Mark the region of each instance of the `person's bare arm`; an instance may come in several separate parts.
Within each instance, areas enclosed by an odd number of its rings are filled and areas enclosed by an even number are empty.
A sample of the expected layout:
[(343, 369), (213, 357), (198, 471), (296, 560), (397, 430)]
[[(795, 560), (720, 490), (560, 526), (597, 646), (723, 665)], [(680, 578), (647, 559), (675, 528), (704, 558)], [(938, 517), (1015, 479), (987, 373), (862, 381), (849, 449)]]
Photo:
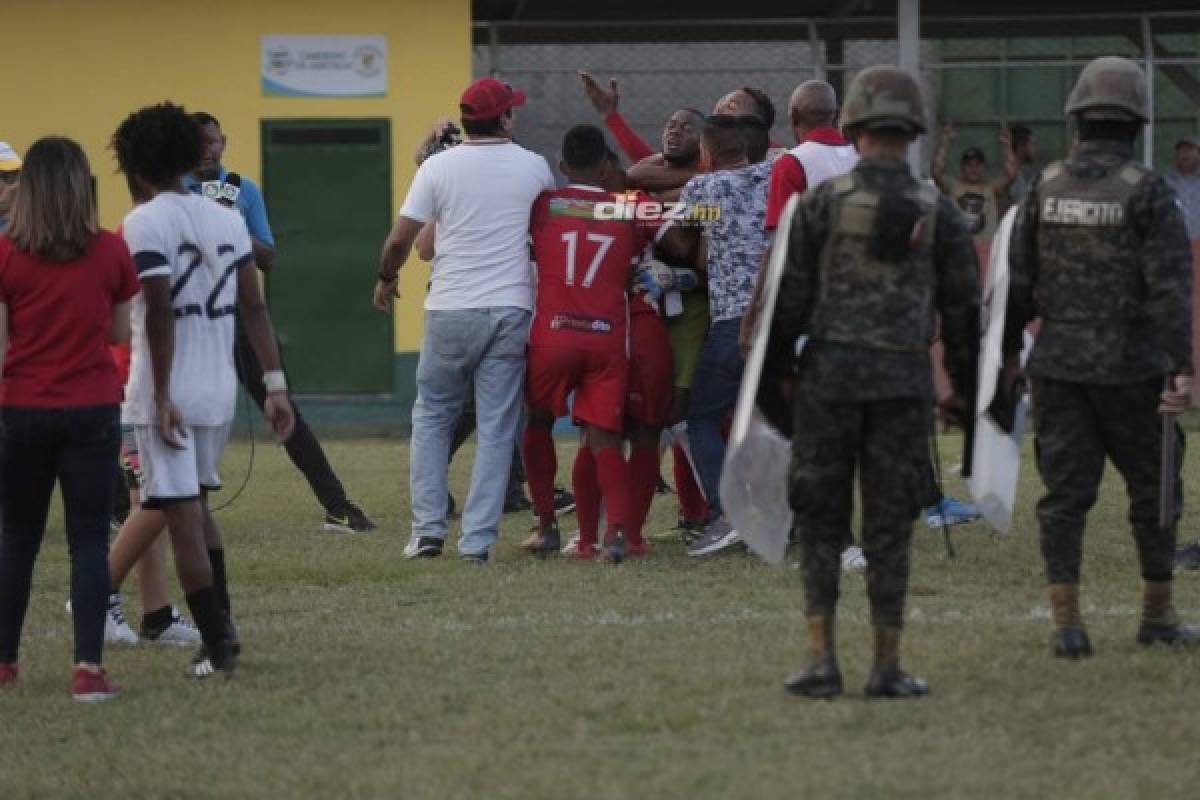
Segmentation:
[(945, 163), (949, 145), (955, 135), (955, 128), (947, 123), (943, 128), (931, 162), (931, 177), (940, 190), (946, 193), (950, 193), (950, 188), (945, 176)]
[(679, 189), (697, 173), (696, 169), (691, 167), (680, 167), (672, 165), (660, 154), (641, 160), (627, 171), (627, 178), (630, 188), (638, 188), (648, 192), (661, 193)]
[[(237, 280), (238, 308), (251, 347), (262, 366), (267, 390), (263, 411), (265, 417), (280, 441), (284, 441), (290, 437), (294, 426), (294, 414), (287, 393), (285, 380), (282, 374), (282, 364), (270, 318), (254, 270), (244, 267), (238, 271)], [(272, 385), (270, 373), (275, 373), (276, 379), (285, 381), (281, 386)]]
[(113, 306), (111, 314), (112, 320), (110, 331), (110, 342), (114, 344), (125, 344), (129, 342), (131, 333), (130, 315), (131, 301), (127, 301)]
[(270, 273), (273, 269), (275, 265), (276, 251), (274, 247), (258, 239), (251, 237), (252, 250), (258, 269), (265, 273)]
[(395, 293), (401, 268), (407, 260), (424, 223), (404, 216), (398, 216), (385, 242), (382, 250), (377, 281), (373, 296), (373, 303), (376, 309), (382, 312), (389, 311), (389, 300)]
[(1017, 179), (1019, 172), (1019, 162), (1012, 146), (1011, 133), (1008, 128), (1001, 128), (998, 137), (1001, 153), (1004, 159), (1004, 168), (1003, 175), (994, 185), (996, 196), (1002, 208), (1007, 204), (1010, 189)]
[(677, 225), (672, 225), (662, 236), (655, 245), (655, 254), (672, 264), (693, 264), (695, 259), (695, 252), (700, 243), (699, 229), (693, 227)]
[(421, 229), (416, 239), (415, 246), (418, 256), (423, 260), (427, 262), (432, 262), (436, 254), (435, 244), (436, 236), (436, 222), (432, 221), (425, 224)]
[(182, 416), (174, 404), (170, 392), (170, 382), (174, 352), (175, 317), (171, 294), (171, 280), (168, 275), (143, 278), (142, 289), (146, 307), (145, 324), (151, 363), (157, 429), (164, 441), (173, 448), (182, 449), (178, 436), (185, 435)]

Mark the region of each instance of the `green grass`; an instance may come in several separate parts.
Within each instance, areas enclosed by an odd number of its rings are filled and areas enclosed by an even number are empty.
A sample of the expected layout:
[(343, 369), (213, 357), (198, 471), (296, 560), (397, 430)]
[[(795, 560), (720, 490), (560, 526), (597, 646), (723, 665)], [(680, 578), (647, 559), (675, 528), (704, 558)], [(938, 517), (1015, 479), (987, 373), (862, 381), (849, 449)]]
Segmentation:
[[(330, 455), (351, 491), (382, 525), (373, 537), (337, 537), (319, 532), (320, 511), (279, 448), (260, 445), (251, 487), (219, 520), (227, 536), (235, 609), (247, 647), (235, 680), (192, 684), (181, 675), (187, 652), (148, 647), (108, 649), (107, 664), (126, 692), (108, 705), (81, 708), (69, 699), (70, 625), (63, 608), (68, 578), (60, 515), (56, 509), (37, 572), (17, 688), (0, 694), (0, 797), (360, 797), (425, 798), (1194, 797), (1199, 654), (1135, 647), (1137, 571), (1124, 517), (1124, 493), (1111, 470), (1088, 534), (1083, 602), (1098, 656), (1086, 663), (1062, 663), (1047, 655), (1049, 625), (1032, 509), (1040, 485), (1026, 463), (1014, 535), (998, 538), (976, 524), (955, 529), (960, 558), (947, 562), (938, 533), (917, 527), (905, 662), (932, 682), (934, 696), (922, 702), (865, 702), (860, 695), (870, 655), (862, 579), (845, 578), (840, 642), (849, 695), (835, 702), (809, 702), (785, 695), (781, 680), (800, 663), (804, 647), (799, 573), (738, 555), (691, 562), (677, 544), (662, 545), (650, 561), (619, 566), (528, 560), (515, 548), (530, 523), (527, 515), (506, 516), (501, 545), (486, 570), (449, 558), (411, 563), (400, 558), (407, 531), (407, 447), (396, 440), (329, 441)], [(1178, 579), (1178, 602), (1193, 619), (1200, 617), (1196, 574)], [(237, 486), (244, 471), (248, 446), (237, 443), (226, 458), (225, 479)], [(656, 499), (650, 530), (663, 530), (674, 522), (674, 497)], [(468, 461), (460, 458), (452, 476), (457, 495), (464, 496)], [(127, 609), (137, 617), (136, 589), (128, 586)]]

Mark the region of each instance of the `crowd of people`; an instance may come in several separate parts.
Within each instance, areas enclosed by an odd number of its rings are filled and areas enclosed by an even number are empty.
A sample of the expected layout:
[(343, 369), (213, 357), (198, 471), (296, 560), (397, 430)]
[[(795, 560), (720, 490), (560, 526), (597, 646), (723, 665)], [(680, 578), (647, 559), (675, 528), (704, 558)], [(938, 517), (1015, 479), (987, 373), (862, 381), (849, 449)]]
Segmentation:
[[(989, 179), (982, 150), (967, 148), (958, 179), (944, 174), (951, 129), (944, 130), (928, 184), (910, 172), (908, 148), (931, 127), (918, 82), (905, 70), (875, 66), (856, 75), (842, 104), (829, 83), (813, 79), (797, 86), (786, 106), (795, 146), (770, 140), (776, 109), (765, 92), (744, 86), (718, 99), (710, 113), (683, 107), (669, 114), (657, 152), (620, 116), (618, 87), (580, 73), (582, 89), (629, 163), (627, 167), (598, 124), (576, 124), (562, 138), (558, 181), (546, 160), (514, 141), (523, 92), (492, 77), (473, 81), (460, 98), (459, 124), (439, 122), (417, 152), (417, 172), (382, 252), (372, 302), (388, 313), (413, 250), (431, 263), (411, 436), (409, 559), (441, 556), (457, 508), (448, 487), (449, 460), (472, 429), (477, 441), (457, 549), (466, 564), (487, 565), (505, 512), (520, 504), (527, 481), (536, 525), (522, 547), (531, 554), (618, 563), (652, 553), (645, 525), (667, 448), (672, 452), (681, 534), (692, 557), (710, 556), (743, 541), (721, 501), (721, 471), (749, 348), (765, 340), (767, 357), (758, 400), (794, 448), (787, 484), (805, 588), (809, 660), (785, 685), (794, 694), (828, 698), (844, 691), (836, 649), (836, 612), (843, 569), (865, 568), (875, 655), (865, 693), (872, 697), (919, 697), (930, 687), (899, 667), (912, 527), (923, 508), (944, 523), (970, 519), (975, 509), (941, 497), (928, 442), (936, 411), (951, 424), (972, 413), (980, 307), (978, 243), (989, 241), (1005, 206), (1017, 204), (1001, 385), (1010, 396), (1032, 382), (1040, 471), (1048, 491), (1037, 507), (1059, 657), (1083, 658), (1092, 652), (1078, 603), (1083, 531), (1106, 458), (1114, 461), (1128, 485), (1143, 591), (1140, 643), (1192, 644), (1200, 632), (1179, 622), (1171, 594), (1177, 519), (1158, 519), (1159, 445), (1180, 428), (1159, 423), (1187, 408), (1191, 390), (1191, 257), (1186, 233), (1196, 209), (1196, 141), (1179, 142), (1176, 171), (1166, 179), (1134, 162), (1132, 146), (1147, 116), (1146, 79), (1132, 61), (1104, 57), (1086, 67), (1066, 106), (1078, 137), (1066, 159), (1040, 168), (1033, 134), (1019, 125), (1001, 133), (1004, 176)], [(87, 155), (70, 139), (46, 136), (21, 156), (0, 143), (0, 351), (4, 352), (0, 473), (0, 688), (17, 680), (19, 643), (52, 489), (62, 486), (71, 559), (75, 698), (94, 703), (119, 691), (101, 664), (105, 640), (137, 641), (121, 611), (119, 586), (137, 565), (147, 640), (200, 645), (187, 670), (194, 678), (233, 672), (242, 645), (233, 619), (222, 534), (209, 508), (241, 381), (326, 509), (326, 529), (365, 533), (375, 526), (350, 499), (294, 405), (256, 272), (272, 268), (273, 241), (258, 187), (221, 165), (226, 141), (216, 117), (165, 103), (133, 112), (110, 142), (134, 205), (117, 234), (99, 229)], [(569, 494), (557, 487), (556, 421), (568, 417), (581, 429)], [(169, 532), (190, 621), (169, 603), (162, 532)], [(936, 394), (930, 345), (938, 338), (949, 389)], [(1026, 327), (1036, 316), (1042, 323), (1027, 370), (1020, 363)], [(126, 491), (131, 508), (110, 550), (109, 521)], [(572, 505), (580, 530), (564, 542), (559, 516)], [(860, 543), (851, 533), (855, 486), (863, 499)], [(773, 253), (783, 260), (778, 285), (764, 279)], [(1177, 459), (1168, 490), (1182, 495)]]

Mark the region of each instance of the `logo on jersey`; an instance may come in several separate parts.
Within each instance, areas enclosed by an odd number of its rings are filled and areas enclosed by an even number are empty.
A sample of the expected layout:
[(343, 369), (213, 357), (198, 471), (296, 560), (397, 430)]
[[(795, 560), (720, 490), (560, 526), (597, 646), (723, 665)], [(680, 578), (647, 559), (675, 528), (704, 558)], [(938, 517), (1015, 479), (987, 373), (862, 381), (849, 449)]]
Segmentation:
[(612, 221), (667, 222), (701, 224), (714, 222), (721, 217), (720, 206), (692, 205), (680, 202), (661, 202), (637, 196), (619, 196), (617, 200), (595, 203), (594, 213), (597, 220)]
[(1088, 201), (1072, 198), (1046, 197), (1042, 207), (1042, 221), (1051, 223), (1097, 227), (1104, 226), (1121, 226), (1124, 221), (1124, 209), (1122, 203), (1110, 202)]
[(587, 317), (566, 313), (555, 313), (550, 322), (550, 330), (561, 330), (585, 333), (607, 334), (612, 333), (614, 325), (610, 320), (596, 317)]
[(549, 202), (548, 209), (550, 216), (564, 216), (585, 219), (599, 219), (595, 212), (596, 203), (586, 199), (566, 197), (554, 197)]

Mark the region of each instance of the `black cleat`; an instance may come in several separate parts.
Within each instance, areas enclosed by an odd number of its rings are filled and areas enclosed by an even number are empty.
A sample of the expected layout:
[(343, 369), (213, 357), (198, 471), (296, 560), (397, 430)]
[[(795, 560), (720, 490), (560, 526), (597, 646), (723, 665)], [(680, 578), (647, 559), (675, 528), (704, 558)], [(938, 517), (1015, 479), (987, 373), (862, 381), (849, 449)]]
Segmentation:
[(830, 656), (818, 661), (801, 671), (787, 678), (785, 688), (789, 693), (814, 698), (832, 698), (843, 694), (843, 680), (836, 659)]
[(1138, 629), (1136, 640), (1139, 645), (1148, 646), (1156, 644), (1163, 644), (1175, 646), (1195, 646), (1200, 645), (1200, 628), (1180, 623), (1176, 620), (1164, 623), (1156, 623), (1143, 620)]
[(221, 643), (218, 653), (210, 653), (207, 647), (202, 645), (193, 657), (185, 673), (190, 677), (201, 679), (210, 678), (218, 672), (224, 673), (226, 678), (231, 677), (236, 668), (237, 658), (230, 641), (226, 640)]
[(873, 670), (864, 689), (864, 693), (867, 698), (916, 698), (928, 695), (930, 691), (929, 684), (923, 679), (907, 674), (897, 667), (880, 670)]
[(532, 507), (532, 502), (522, 494), (506, 499), (503, 509), (503, 513), (507, 514), (512, 513), (516, 513), (530, 510)]
[(1054, 657), (1076, 660), (1093, 656), (1093, 652), (1087, 632), (1083, 627), (1071, 626), (1065, 626), (1054, 629), (1051, 640)]
[(623, 533), (619, 532), (605, 545), (605, 560), (613, 564), (619, 564), (625, 560), (627, 552), (625, 539)]
[(554, 491), (554, 509), (556, 514), (565, 514), (573, 512), (576, 507), (576, 500), (574, 495), (565, 489), (556, 487)]
[(231, 617), (228, 613), (225, 617), (225, 632), (231, 651), (234, 656), (240, 656), (242, 648), (238, 631)]

